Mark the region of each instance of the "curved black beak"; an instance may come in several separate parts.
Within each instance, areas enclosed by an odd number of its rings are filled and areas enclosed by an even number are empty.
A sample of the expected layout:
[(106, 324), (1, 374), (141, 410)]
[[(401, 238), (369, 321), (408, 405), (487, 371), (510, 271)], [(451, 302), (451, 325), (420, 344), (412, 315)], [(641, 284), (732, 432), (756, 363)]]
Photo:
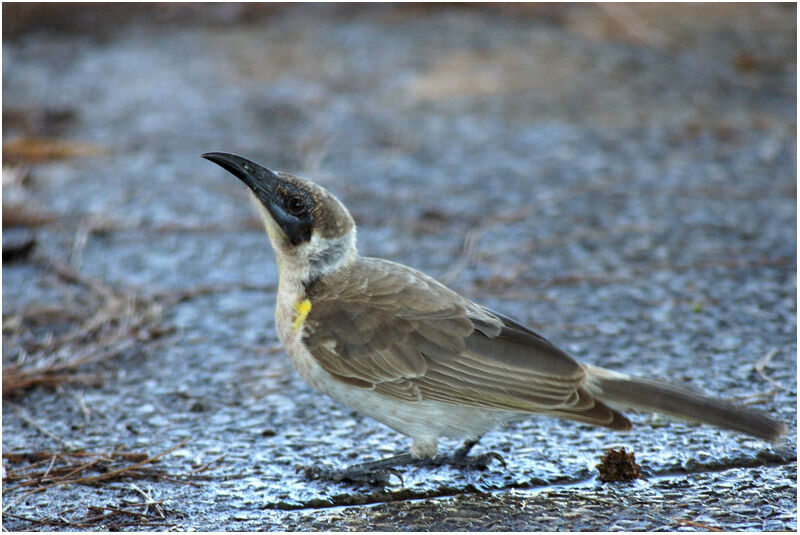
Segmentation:
[(242, 157), (228, 153), (216, 152), (202, 154), (202, 157), (220, 166), (238, 178), (248, 186), (269, 214), (272, 222), (265, 221), (267, 231), (273, 239), (273, 243), (288, 240), (291, 244), (296, 245), (310, 238), (313, 216), (308, 212), (301, 216), (289, 214), (285, 206), (284, 198), (287, 188), (292, 189), (291, 183), (276, 173), (256, 163)]
[(217, 164), (241, 180), (252, 190), (266, 207), (276, 201), (275, 188), (281, 179), (276, 173), (256, 163), (242, 157), (228, 153), (220, 152), (210, 152), (201, 155), (201, 157)]

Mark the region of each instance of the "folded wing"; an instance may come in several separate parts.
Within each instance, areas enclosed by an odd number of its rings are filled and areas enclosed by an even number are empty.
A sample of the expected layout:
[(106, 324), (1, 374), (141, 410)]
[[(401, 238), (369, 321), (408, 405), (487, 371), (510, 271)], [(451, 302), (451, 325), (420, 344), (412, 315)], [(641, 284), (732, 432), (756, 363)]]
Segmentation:
[(512, 320), (466, 300), (431, 278), (410, 268), (378, 259), (363, 258), (341, 279), (332, 277), (310, 289), (312, 308), (307, 319), (304, 341), (312, 355), (325, 370), (344, 382), (412, 402), (424, 399), (490, 409), (542, 413), (618, 429), (630, 429), (627, 418), (595, 399), (583, 386), (586, 374), (583, 366), (535, 332)]

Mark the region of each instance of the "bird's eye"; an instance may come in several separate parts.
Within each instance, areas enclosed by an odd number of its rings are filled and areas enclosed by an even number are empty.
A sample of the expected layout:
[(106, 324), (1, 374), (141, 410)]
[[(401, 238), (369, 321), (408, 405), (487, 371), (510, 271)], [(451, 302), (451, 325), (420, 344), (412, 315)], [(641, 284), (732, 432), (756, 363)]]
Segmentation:
[(304, 199), (299, 196), (291, 196), (287, 201), (287, 207), (290, 212), (294, 215), (299, 215), (303, 213), (306, 209), (306, 205)]

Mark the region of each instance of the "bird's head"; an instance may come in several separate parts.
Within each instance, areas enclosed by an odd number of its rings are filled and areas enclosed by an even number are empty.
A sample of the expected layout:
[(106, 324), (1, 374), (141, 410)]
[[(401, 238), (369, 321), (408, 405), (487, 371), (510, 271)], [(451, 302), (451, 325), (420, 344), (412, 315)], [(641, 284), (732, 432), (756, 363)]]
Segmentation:
[(219, 165), (245, 183), (251, 191), (279, 260), (290, 260), (297, 265), (308, 268), (307, 279), (313, 279), (339, 267), (354, 257), (356, 250), (355, 242), (356, 234), (355, 224), (351, 215), (341, 202), (324, 188), (310, 181), (285, 173), (272, 171), (247, 159), (229, 153), (213, 152), (201, 156)]

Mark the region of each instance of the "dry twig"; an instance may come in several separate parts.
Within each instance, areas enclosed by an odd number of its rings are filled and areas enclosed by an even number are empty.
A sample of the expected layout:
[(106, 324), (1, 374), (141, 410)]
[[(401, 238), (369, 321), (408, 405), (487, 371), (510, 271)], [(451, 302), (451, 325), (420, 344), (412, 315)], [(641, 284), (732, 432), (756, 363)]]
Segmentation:
[(88, 143), (63, 140), (32, 137), (19, 137), (12, 140), (3, 142), (3, 151), (5, 160), (13, 162), (39, 162), (76, 157), (99, 156), (105, 152), (104, 148)]
[(69, 442), (56, 435), (32, 418), (25, 409), (11, 402), (6, 402), (16, 413), (22, 420), (39, 431), (43, 434), (54, 440), (68, 449), (75, 449), (75, 446)]
[[(151, 468), (143, 470), (143, 467), (154, 463), (187, 443), (191, 438), (187, 438), (172, 447), (153, 456), (139, 452), (125, 452), (120, 449), (107, 453), (101, 453), (80, 451), (76, 452), (29, 452), (3, 453), (3, 460), (9, 464), (29, 463), (18, 468), (8, 467), (3, 483), (5, 496), (25, 488), (29, 489), (18, 496), (3, 509), (4, 513), (9, 508), (28, 496), (54, 487), (77, 484), (93, 484), (122, 479), (166, 479), (168, 474)], [(144, 493), (148, 500), (155, 506), (155, 501)], [(191, 472), (182, 477), (192, 477)], [(173, 476), (172, 480), (181, 481)], [(85, 475), (91, 472), (96, 474)], [(135, 490), (142, 491), (134, 486)]]
[(631, 6), (620, 3), (598, 3), (597, 6), (608, 16), (613, 20), (631, 36), (643, 44), (651, 48), (660, 50), (666, 48), (670, 42), (669, 36), (654, 25), (650, 23), (634, 10)]
[[(105, 361), (135, 347), (137, 343), (158, 338), (171, 331), (160, 325), (165, 306), (171, 306), (192, 298), (231, 290), (231, 285), (205, 286), (176, 291), (154, 293), (146, 296), (127, 290), (113, 287), (98, 279), (85, 275), (69, 265), (41, 258), (33, 261), (55, 277), (57, 282), (73, 293), (76, 286), (81, 291), (76, 296), (68, 295), (60, 305), (31, 308), (20, 314), (3, 317), (4, 353), (2, 391), (4, 397), (21, 393), (35, 386), (54, 388), (66, 384), (98, 385), (104, 380), (100, 373), (80, 373), (80, 369), (92, 364)], [(271, 286), (236, 285), (239, 289), (257, 291), (271, 291)]]
[(754, 364), (755, 371), (766, 381), (776, 388), (785, 391), (789, 389), (779, 383), (768, 376), (767, 376), (764, 370), (775, 355), (779, 352), (778, 348), (773, 348)]
[(681, 519), (676, 522), (678, 526), (688, 526), (703, 529), (707, 531), (714, 532), (722, 532), (723, 530), (719, 528), (705, 524), (700, 523), (685, 519)]
[(18, 315), (3, 318), (4, 343), (8, 354), (17, 356), (4, 357), (2, 388), (4, 397), (19, 393), (37, 385), (55, 387), (65, 383), (98, 384), (103, 378), (98, 374), (77, 373), (79, 369), (87, 365), (109, 359), (134, 346), (136, 342), (156, 338), (165, 332), (158, 326), (163, 314), (162, 306), (157, 300), (140, 296), (130, 291), (113, 288), (100, 280), (89, 277), (64, 264), (41, 259), (36, 262), (53, 275), (63, 284), (74, 285), (84, 290), (80, 295), (82, 302), (78, 306), (66, 298), (64, 306), (33, 309)]

